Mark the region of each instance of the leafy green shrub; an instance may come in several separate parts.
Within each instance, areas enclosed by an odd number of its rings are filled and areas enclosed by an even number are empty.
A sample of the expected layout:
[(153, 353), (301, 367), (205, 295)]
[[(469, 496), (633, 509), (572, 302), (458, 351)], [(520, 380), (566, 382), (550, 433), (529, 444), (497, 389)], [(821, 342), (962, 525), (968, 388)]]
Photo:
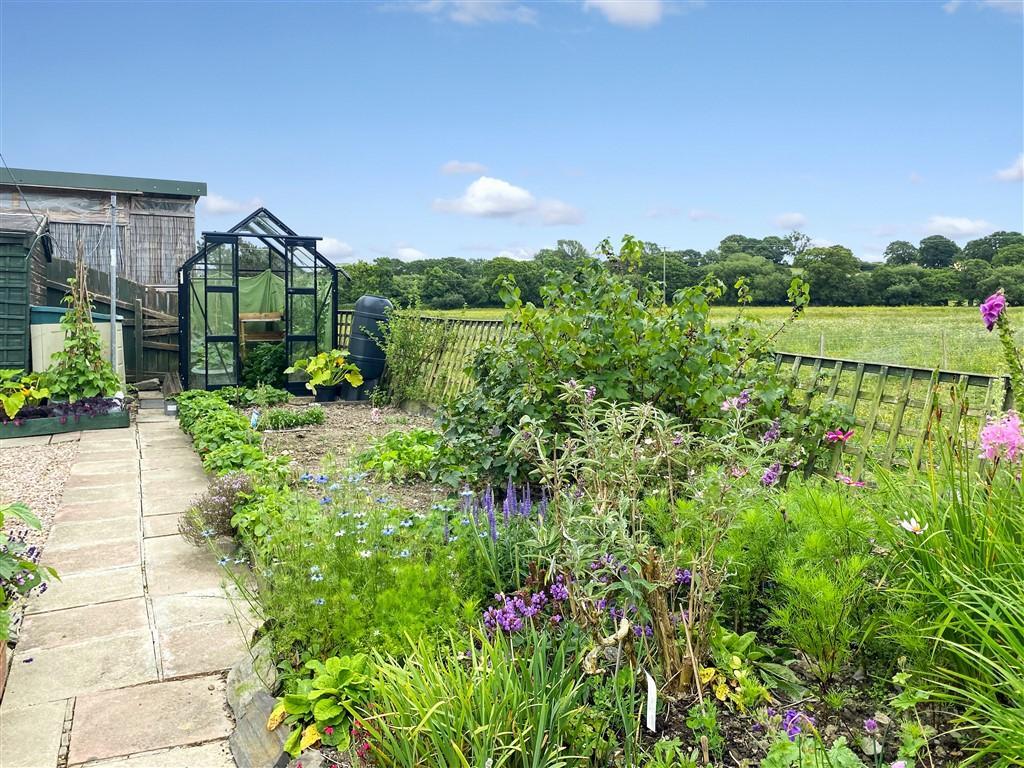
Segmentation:
[(242, 366), (241, 373), (242, 382), (246, 387), (253, 388), (263, 385), (267, 385), (271, 387), (283, 387), (287, 381), (284, 371), (287, 366), (285, 347), (284, 343), (271, 344), (267, 343), (262, 343), (254, 346), (246, 357)]
[(315, 405), (299, 409), (274, 408), (260, 415), (255, 428), (260, 431), (288, 429), (306, 426), (323, 424), (326, 419), (325, 410), (320, 406)]
[(291, 394), (285, 390), (277, 388), (268, 384), (261, 384), (254, 387), (226, 387), (219, 389), (212, 393), (229, 404), (240, 408), (257, 407), (265, 407), (287, 403), (291, 398)]
[(279, 482), (283, 478), (286, 462), (283, 458), (269, 458), (259, 446), (260, 436), (251, 426), (250, 421), (236, 411), (216, 392), (190, 391), (178, 394), (179, 423), (183, 430), (193, 438), (194, 447), (201, 457), (206, 470), (215, 474), (224, 474), (235, 471), (244, 471), (254, 476), (263, 475), (274, 478)]
[(39, 374), (28, 373), (20, 369), (0, 369), (0, 406), (8, 419), (14, 419), (24, 406), (33, 406), (38, 404), (50, 395), (49, 390), (41, 383)]
[[(508, 311), (503, 341), (482, 348), (474, 365), (475, 386), (442, 410), (441, 420), (446, 436), (457, 452), (456, 461), (484, 475), (501, 478), (522, 471), (519, 461), (505, 454), (506, 444), (524, 417), (557, 433), (568, 416), (566, 402), (558, 394), (566, 382), (577, 382), (582, 389), (610, 401), (650, 404), (700, 431), (720, 432), (723, 404), (731, 399), (749, 401), (762, 419), (781, 419), (783, 432), (808, 440), (821, 431), (784, 408), (791, 394), (790, 386), (776, 373), (769, 347), (774, 336), (741, 313), (726, 325), (711, 324), (711, 304), (722, 296), (725, 286), (713, 279), (680, 291), (665, 306), (660, 285), (633, 272), (643, 248), (640, 242), (627, 235), (617, 258), (609, 251), (610, 266), (595, 262), (580, 266), (573, 280), (563, 279), (542, 288), (543, 308), (524, 303), (514, 282), (506, 282), (501, 293)], [(795, 319), (808, 303), (807, 287), (795, 278), (789, 290)], [(806, 419), (832, 419), (832, 412), (815, 410)]]
[(357, 460), (362, 468), (373, 473), (377, 479), (386, 482), (401, 482), (414, 479), (427, 480), (429, 470), (440, 455), (441, 445), (441, 435), (434, 431), (422, 428), (415, 428), (409, 431), (393, 430), (375, 442), (372, 447), (358, 456)]
[(283, 696), (271, 714), (267, 726), (271, 731), (283, 723), (293, 727), (283, 746), (284, 750), (295, 758), (307, 748), (321, 742), (345, 752), (352, 742), (353, 723), (358, 719), (357, 710), (364, 705), (371, 688), (365, 655), (329, 657), (326, 661), (310, 660), (303, 667), (312, 672), (312, 676), (298, 679), (294, 689)]

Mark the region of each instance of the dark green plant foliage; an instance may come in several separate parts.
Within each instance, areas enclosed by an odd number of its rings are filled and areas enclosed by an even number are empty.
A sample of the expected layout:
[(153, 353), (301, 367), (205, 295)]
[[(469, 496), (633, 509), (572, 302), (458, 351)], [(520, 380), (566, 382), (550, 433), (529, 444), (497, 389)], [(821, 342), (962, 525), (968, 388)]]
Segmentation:
[(284, 343), (262, 343), (255, 345), (249, 352), (242, 366), (241, 376), (242, 382), (246, 387), (254, 388), (262, 384), (274, 387), (283, 387), (287, 381), (283, 370), (287, 367), (285, 347)]
[(68, 280), (69, 292), (63, 300), (69, 307), (59, 322), (66, 338), (62, 350), (53, 355), (51, 364), (42, 377), (41, 382), (49, 389), (52, 396), (59, 398), (63, 397), (72, 402), (82, 397), (111, 396), (118, 392), (122, 386), (109, 361), (103, 354), (99, 333), (92, 323), (90, 298), (85, 286), (73, 278)]
[(273, 408), (260, 415), (256, 427), (258, 431), (289, 429), (306, 426), (323, 424), (327, 418), (323, 407), (315, 405), (299, 409), (293, 408)]
[(25, 556), (32, 554), (23, 542), (9, 538), (4, 529), (4, 521), (12, 518), (17, 519), (32, 529), (38, 530), (41, 526), (40, 521), (24, 503), (0, 503), (0, 643), (6, 644), (9, 636), (9, 626), (10, 618), (9, 609), (11, 601), (16, 595), (25, 595), (48, 579), (57, 577), (57, 573), (52, 567), (39, 565), (33, 558)]
[(178, 394), (177, 399), (180, 427), (193, 438), (193, 445), (202, 459), (206, 470), (215, 474), (224, 474), (234, 471), (244, 471), (256, 476), (264, 473), (279, 477), (284, 473), (284, 464), (281, 460), (268, 458), (259, 445), (260, 435), (252, 428), (249, 420), (229, 405), (219, 391), (211, 392), (192, 390)]
[(291, 394), (285, 390), (277, 388), (268, 384), (261, 384), (254, 387), (225, 387), (215, 391), (216, 395), (230, 405), (243, 408), (252, 407), (265, 407), (287, 403), (291, 398)]
[[(773, 357), (769, 352), (772, 336), (758, 323), (739, 314), (725, 326), (711, 326), (711, 306), (724, 292), (724, 285), (712, 279), (678, 292), (667, 306), (662, 303), (661, 285), (632, 272), (640, 244), (627, 235), (620, 254), (607, 265), (594, 262), (580, 267), (574, 276), (543, 287), (543, 307), (523, 302), (515, 282), (507, 281), (502, 293), (508, 312), (504, 340), (481, 350), (472, 369), (477, 385), (441, 411), (441, 423), (460, 463), (484, 475), (500, 477), (521, 472), (518, 462), (505, 456), (504, 446), (524, 416), (556, 432), (566, 420), (566, 404), (558, 397), (561, 385), (571, 380), (595, 389), (598, 397), (615, 402), (650, 403), (700, 430), (714, 430), (724, 400), (747, 390), (754, 396), (762, 418), (780, 417), (791, 391), (780, 376), (775, 375)], [(806, 287), (795, 279), (790, 289), (795, 318), (808, 302)]]
[(424, 317), (418, 300), (403, 308), (393, 308), (388, 311), (387, 323), (380, 326), (380, 336), (375, 338), (386, 356), (386, 396), (384, 404), (400, 405), (410, 401), (427, 402), (432, 399), (425, 376), (429, 364), (442, 355), (454, 333), (453, 322)]

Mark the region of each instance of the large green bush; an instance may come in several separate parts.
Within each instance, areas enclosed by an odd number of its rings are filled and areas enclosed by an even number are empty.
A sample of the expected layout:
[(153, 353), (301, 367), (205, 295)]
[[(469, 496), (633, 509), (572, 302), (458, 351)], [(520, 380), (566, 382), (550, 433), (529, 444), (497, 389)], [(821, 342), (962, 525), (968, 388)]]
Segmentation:
[[(561, 279), (542, 288), (543, 306), (524, 303), (515, 282), (507, 280), (502, 291), (508, 313), (503, 341), (481, 349), (473, 368), (476, 386), (442, 410), (441, 421), (461, 463), (483, 474), (516, 474), (521, 467), (505, 455), (505, 445), (525, 416), (555, 432), (566, 420), (567, 406), (558, 394), (565, 383), (573, 380), (596, 396), (614, 402), (648, 403), (700, 430), (715, 431), (725, 401), (745, 393), (761, 417), (782, 417), (790, 390), (775, 372), (770, 347), (774, 336), (759, 322), (746, 318), (741, 311), (726, 325), (711, 324), (711, 308), (726, 287), (714, 278), (680, 291), (665, 305), (661, 285), (635, 272), (643, 244), (627, 235), (617, 256), (608, 251), (606, 262), (582, 263), (572, 279)], [(796, 277), (788, 290), (795, 319), (809, 302), (807, 287)], [(742, 279), (736, 285), (741, 301), (748, 296)]]

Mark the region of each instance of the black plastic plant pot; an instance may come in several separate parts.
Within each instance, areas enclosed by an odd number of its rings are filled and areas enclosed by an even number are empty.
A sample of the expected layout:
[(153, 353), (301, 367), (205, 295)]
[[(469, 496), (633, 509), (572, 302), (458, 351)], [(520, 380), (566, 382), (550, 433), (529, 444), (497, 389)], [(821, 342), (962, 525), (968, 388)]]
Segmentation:
[(332, 402), (337, 400), (339, 386), (337, 384), (332, 386), (318, 386), (314, 398), (316, 402)]

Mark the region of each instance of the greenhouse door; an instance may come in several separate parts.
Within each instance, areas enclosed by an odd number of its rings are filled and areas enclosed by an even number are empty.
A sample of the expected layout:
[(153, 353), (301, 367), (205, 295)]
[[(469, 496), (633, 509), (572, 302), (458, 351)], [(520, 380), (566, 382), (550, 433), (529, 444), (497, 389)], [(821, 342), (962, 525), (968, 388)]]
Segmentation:
[(184, 276), (188, 297), (188, 367), (185, 373), (185, 385), (189, 388), (213, 389), (237, 385), (240, 367), (238, 337), (238, 274), (237, 269), (238, 237), (226, 235), (205, 235), (203, 253)]
[[(285, 277), (286, 308), (285, 313), (286, 351), (288, 364), (292, 365), (296, 360), (310, 357), (333, 348), (336, 340), (336, 273), (315, 254), (315, 240), (307, 240), (300, 238), (286, 238)], [(289, 389), (298, 392), (305, 392), (302, 374), (291, 374), (289, 378)]]

